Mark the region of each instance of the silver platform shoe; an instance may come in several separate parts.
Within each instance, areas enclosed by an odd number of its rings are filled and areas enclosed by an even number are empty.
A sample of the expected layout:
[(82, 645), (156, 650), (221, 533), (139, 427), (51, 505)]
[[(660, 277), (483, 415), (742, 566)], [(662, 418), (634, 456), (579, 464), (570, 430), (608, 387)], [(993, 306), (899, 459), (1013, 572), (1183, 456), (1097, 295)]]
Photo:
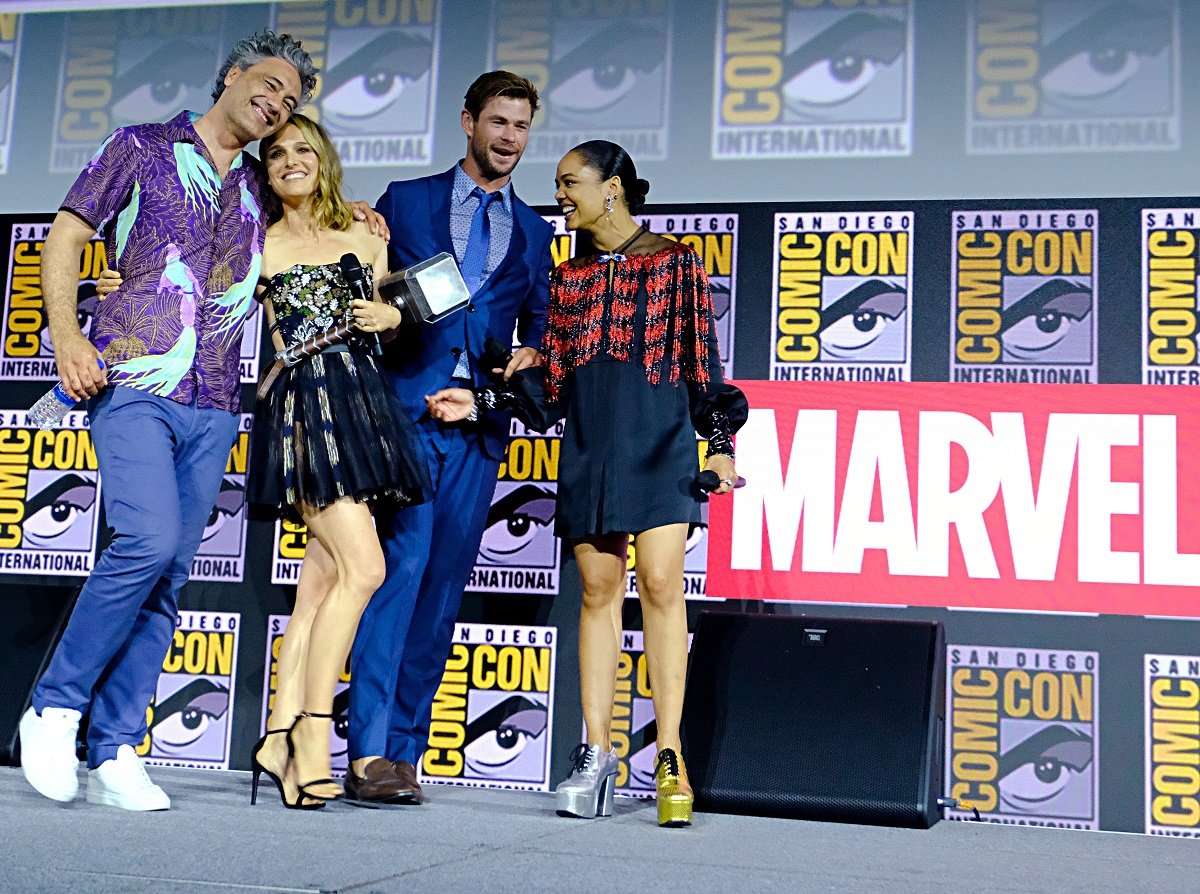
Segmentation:
[(615, 750), (604, 751), (597, 745), (580, 744), (571, 754), (573, 764), (570, 776), (555, 788), (558, 815), (585, 818), (593, 818), (599, 816), (611, 816), (618, 764), (618, 759)]

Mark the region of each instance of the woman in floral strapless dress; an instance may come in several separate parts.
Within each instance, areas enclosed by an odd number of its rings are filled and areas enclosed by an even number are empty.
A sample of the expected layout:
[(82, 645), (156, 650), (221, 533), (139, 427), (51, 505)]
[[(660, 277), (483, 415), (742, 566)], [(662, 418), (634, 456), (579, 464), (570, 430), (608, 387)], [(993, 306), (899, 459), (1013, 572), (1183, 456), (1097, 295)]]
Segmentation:
[[(391, 393), (367, 345), (354, 341), (327, 349), (279, 373), (255, 407), (247, 499), (307, 525), (308, 539), (293, 611), (280, 648), (275, 697), (265, 734), (253, 750), (253, 802), (260, 774), (267, 773), (288, 807), (315, 809), (342, 794), (342, 785), (331, 777), (330, 741), (335, 687), (344, 667), (363, 610), (384, 576), (384, 558), (373, 526), (372, 511), (389, 511), (423, 501), (430, 488), (428, 471), (410, 419), (391, 403)], [(353, 299), (338, 264), (345, 253), (360, 258), (369, 295), (373, 280), (387, 272), (386, 242), (355, 221), (340, 192), (341, 168), (334, 147), (320, 125), (296, 113), (287, 126), (261, 142), (260, 151), (280, 206), (265, 237), (262, 298), (274, 348), (278, 351), (349, 319), (368, 337), (382, 333), (386, 337), (400, 322), (400, 311), (384, 302)]]

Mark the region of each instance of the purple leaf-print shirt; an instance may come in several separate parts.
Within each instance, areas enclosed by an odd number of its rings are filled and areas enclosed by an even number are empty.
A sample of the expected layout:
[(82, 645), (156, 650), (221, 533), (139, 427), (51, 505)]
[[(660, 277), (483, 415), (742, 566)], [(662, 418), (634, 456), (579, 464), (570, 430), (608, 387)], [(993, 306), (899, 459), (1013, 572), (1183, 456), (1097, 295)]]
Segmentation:
[(107, 361), (109, 382), (148, 391), (180, 403), (235, 412), (241, 411), (239, 358), (244, 321), (255, 305), (251, 298), (260, 273), (269, 190), (261, 163), (243, 151), (222, 181), (192, 123), (196, 116), (186, 110), (167, 123), (131, 126), (115, 130), (84, 169), (61, 206), (81, 218), (104, 236), (108, 265), (122, 273), (123, 286), (99, 302), (89, 337)]

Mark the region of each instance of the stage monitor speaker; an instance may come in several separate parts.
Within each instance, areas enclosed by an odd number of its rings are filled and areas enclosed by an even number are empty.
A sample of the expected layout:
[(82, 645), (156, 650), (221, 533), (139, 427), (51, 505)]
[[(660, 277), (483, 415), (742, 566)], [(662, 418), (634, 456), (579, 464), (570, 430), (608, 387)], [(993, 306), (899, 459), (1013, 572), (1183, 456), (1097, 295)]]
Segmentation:
[(683, 714), (683, 748), (699, 811), (928, 828), (940, 819), (944, 710), (945, 640), (941, 623), (702, 612), (694, 637)]

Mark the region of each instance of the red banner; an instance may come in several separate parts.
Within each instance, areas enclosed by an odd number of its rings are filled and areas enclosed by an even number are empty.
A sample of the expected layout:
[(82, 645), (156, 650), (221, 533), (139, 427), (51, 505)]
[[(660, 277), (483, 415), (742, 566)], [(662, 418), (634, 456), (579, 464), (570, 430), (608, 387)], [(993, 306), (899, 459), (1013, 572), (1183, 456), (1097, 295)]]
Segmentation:
[(708, 595), (733, 598), (1039, 611), (1200, 617), (1200, 508), (1200, 442), (1200, 389), (1126, 385), (1050, 386), (919, 383), (886, 384), (753, 382), (741, 382), (753, 409), (737, 440), (737, 467), (748, 483), (731, 498), (713, 499), (710, 510)]

